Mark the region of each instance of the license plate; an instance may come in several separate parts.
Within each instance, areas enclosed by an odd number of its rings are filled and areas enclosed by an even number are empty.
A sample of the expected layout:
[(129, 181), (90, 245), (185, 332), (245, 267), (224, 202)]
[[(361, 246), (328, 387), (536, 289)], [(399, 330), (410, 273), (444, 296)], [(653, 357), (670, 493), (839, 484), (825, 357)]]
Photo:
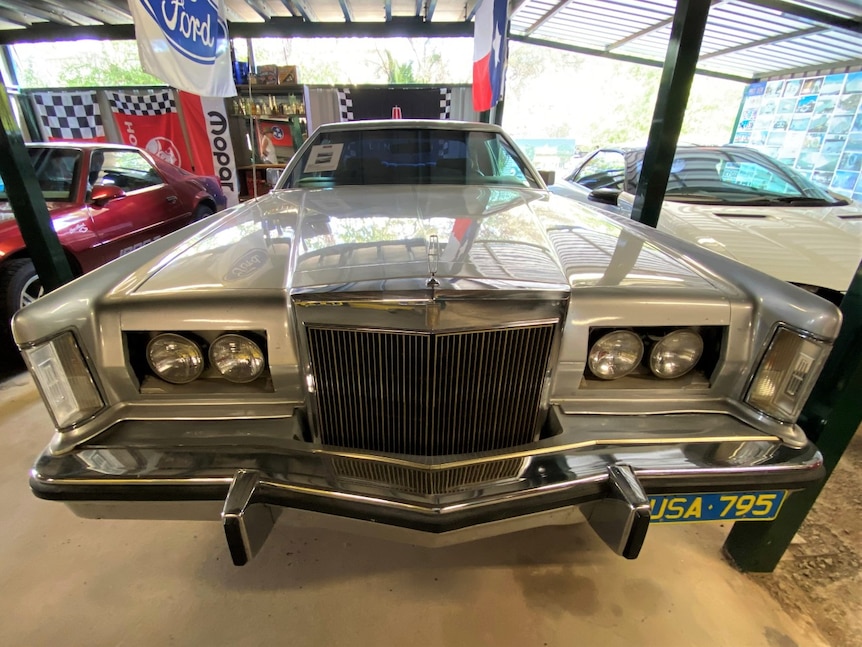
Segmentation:
[(772, 520), (777, 516), (787, 493), (786, 491), (766, 491), (753, 493), (747, 492), (690, 494), (658, 495), (650, 496), (651, 522), (656, 523), (693, 522), (731, 520)]

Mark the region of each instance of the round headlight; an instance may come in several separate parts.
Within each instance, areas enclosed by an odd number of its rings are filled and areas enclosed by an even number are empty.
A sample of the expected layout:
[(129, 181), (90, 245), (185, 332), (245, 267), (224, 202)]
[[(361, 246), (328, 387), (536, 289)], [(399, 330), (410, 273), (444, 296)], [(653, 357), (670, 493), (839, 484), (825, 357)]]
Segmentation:
[(183, 384), (193, 381), (201, 375), (204, 367), (204, 358), (200, 347), (194, 342), (180, 335), (169, 333), (157, 335), (149, 341), (146, 352), (148, 363), (157, 376), (163, 380), (175, 384)]
[(637, 367), (643, 355), (643, 344), (639, 336), (630, 331), (621, 330), (609, 333), (603, 336), (593, 344), (588, 357), (588, 364), (591, 371), (598, 378), (609, 380), (625, 376)]
[(214, 341), (209, 350), (210, 361), (225, 378), (233, 382), (242, 383), (253, 381), (262, 374), (265, 364), (265, 358), (259, 346), (251, 340), (241, 335), (233, 334), (224, 334)]
[(700, 358), (703, 350), (703, 341), (700, 335), (694, 331), (686, 329), (670, 332), (654, 345), (650, 353), (649, 367), (655, 376), (667, 379), (676, 378), (686, 374), (694, 367)]

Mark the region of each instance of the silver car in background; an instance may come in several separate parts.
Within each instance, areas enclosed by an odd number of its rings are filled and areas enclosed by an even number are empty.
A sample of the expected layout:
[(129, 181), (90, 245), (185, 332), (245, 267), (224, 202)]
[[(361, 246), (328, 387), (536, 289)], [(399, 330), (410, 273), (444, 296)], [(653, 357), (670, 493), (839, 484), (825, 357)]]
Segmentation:
[(428, 545), (444, 545), (536, 526), (587, 521), (616, 553), (637, 557), (651, 523), (772, 519), (786, 498), (823, 478), (822, 457), (795, 422), (840, 328), (840, 312), (821, 298), (690, 243), (553, 195), (507, 135), (494, 125), (434, 121), (382, 121), (324, 125), (299, 149), (271, 193), (160, 240), (57, 290), (17, 313), (14, 334), (55, 424), (50, 444), (37, 459), (29, 480), (36, 496), (63, 502), (82, 517), (212, 519), (222, 522), (234, 563), (243, 564), (259, 550), (279, 514), (289, 524), (318, 524)]
[[(838, 304), (846, 291), (862, 258), (862, 204), (832, 193), (770, 157), (754, 149), (736, 145), (716, 146), (687, 146), (678, 147), (671, 168), (665, 197), (657, 228), (809, 290)], [(551, 186), (551, 191), (612, 213), (630, 216), (643, 161), (644, 147), (620, 148), (608, 147), (592, 152), (574, 171)]]

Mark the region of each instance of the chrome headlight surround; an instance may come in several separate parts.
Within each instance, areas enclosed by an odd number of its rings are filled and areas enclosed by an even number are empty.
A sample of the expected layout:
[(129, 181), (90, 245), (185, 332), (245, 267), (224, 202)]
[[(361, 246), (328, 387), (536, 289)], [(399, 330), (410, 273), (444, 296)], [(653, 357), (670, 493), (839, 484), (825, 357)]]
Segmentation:
[(90, 418), (103, 409), (105, 405), (82, 352), (72, 332), (65, 332), (49, 340), (21, 350), (22, 354), (37, 385), (48, 410), (58, 430), (68, 429)]
[(649, 366), (652, 374), (661, 379), (672, 379), (681, 377), (693, 369), (699, 361), (704, 349), (704, 343), (700, 334), (691, 329), (681, 328), (670, 332), (660, 339), (652, 346), (649, 356)]
[(784, 325), (778, 325), (748, 387), (744, 400), (749, 405), (771, 417), (787, 423), (795, 422), (813, 387), (831, 348), (831, 344)]
[(644, 347), (641, 337), (631, 330), (615, 330), (603, 335), (591, 345), (588, 356), (588, 365), (591, 372), (595, 377), (604, 380), (610, 380), (617, 379), (629, 374), (638, 367), (643, 356)]
[(185, 384), (196, 380), (202, 373), (204, 369), (204, 354), (200, 347), (195, 341), (175, 333), (162, 333), (149, 340), (146, 349), (146, 359), (151, 369), (158, 378), (173, 384)]

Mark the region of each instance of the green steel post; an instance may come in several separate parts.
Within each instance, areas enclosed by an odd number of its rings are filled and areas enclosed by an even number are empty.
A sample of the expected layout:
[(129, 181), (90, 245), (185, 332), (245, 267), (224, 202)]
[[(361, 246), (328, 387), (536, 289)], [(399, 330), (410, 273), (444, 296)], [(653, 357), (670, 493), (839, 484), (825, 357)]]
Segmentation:
[(45, 290), (50, 291), (74, 278), (69, 264), (53, 226), (21, 133), (15, 120), (6, 88), (0, 83), (0, 120), (3, 126), (0, 130), (0, 175), (3, 179), (7, 195), (31, 258)]
[[(862, 263), (840, 307), (844, 318), (841, 331), (819, 380), (798, 421), (810, 439), (815, 442), (823, 455), (827, 480), (832, 473), (862, 421), (862, 400), (859, 396), (862, 391)], [(825, 480), (821, 484), (793, 494), (784, 504), (777, 518), (770, 522), (737, 522), (731, 530), (724, 546), (725, 553), (740, 570), (750, 572), (772, 572), (802, 524), (825, 484)]]
[(710, 0), (678, 0), (645, 154), (632, 212), (632, 218), (653, 227), (657, 225), (691, 87), (695, 73), (703, 35), (710, 7)]

